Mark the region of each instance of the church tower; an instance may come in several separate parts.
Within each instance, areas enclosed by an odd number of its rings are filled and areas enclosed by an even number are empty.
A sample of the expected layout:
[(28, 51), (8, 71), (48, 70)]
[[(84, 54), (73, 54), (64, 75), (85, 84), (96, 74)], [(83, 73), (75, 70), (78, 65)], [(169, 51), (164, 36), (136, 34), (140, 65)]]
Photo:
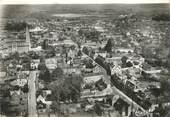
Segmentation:
[(26, 26), (26, 42), (28, 45), (28, 52), (30, 50), (31, 46), (30, 39), (30, 35), (28, 26)]

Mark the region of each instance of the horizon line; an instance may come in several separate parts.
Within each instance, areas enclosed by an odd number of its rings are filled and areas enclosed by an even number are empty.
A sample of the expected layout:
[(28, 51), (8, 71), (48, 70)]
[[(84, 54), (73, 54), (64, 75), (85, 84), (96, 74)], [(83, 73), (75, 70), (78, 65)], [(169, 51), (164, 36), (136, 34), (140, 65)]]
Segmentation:
[(98, 5), (109, 4), (107, 5), (112, 4), (128, 4), (130, 5), (133, 4), (131, 5), (136, 4), (170, 4), (170, 3), (39, 3), (41, 4), (37, 3), (16, 3), (18, 4), (14, 3), (15, 4), (11, 3), (7, 3), (3, 4), (0, 4), (0, 6), (3, 5), (58, 5), (56, 4), (61, 5)]
[(170, 0), (113, 0), (115, 1), (109, 0), (92, 0), (94, 1), (90, 0), (80, 0), (82, 1), (78, 0), (61, 0), (63, 1), (59, 0), (0, 0), (0, 4), (2, 5), (6, 5), (10, 4), (8, 5), (23, 4), (169, 4), (170, 2)]

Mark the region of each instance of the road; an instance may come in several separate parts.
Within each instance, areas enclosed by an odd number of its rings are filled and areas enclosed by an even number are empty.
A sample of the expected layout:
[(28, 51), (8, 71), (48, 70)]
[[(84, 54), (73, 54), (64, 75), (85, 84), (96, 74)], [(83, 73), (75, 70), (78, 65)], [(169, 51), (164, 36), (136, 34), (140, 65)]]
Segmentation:
[(29, 91), (28, 96), (28, 117), (38, 117), (36, 107), (36, 89), (35, 82), (37, 71), (30, 71), (29, 77), (28, 80)]
[[(142, 110), (142, 111), (147, 113), (145, 109), (139, 105), (134, 101), (126, 95), (120, 90), (118, 89), (114, 86), (112, 88), (114, 94), (119, 95), (121, 99), (122, 99), (128, 103), (129, 104), (133, 106), (133, 108), (137, 109), (138, 108)], [(89, 56), (82, 51), (82, 50), (81, 48), (81, 52), (85, 55), (95, 63), (97, 64), (95, 65), (97, 65), (102, 69), (102, 73), (103, 73), (105, 77), (105, 81), (107, 84), (111, 84), (110, 80), (110, 76), (108, 74), (107, 76), (107, 71), (101, 66), (97, 63), (94, 61), (96, 60), (94, 60)], [(76, 44), (74, 41), (73, 42)]]

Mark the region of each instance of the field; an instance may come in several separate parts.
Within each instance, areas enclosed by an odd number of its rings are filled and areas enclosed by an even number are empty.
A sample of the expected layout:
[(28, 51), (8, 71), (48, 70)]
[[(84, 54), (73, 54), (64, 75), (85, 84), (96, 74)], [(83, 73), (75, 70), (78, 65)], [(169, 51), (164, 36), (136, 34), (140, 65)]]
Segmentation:
[(169, 5), (167, 4), (106, 4), (90, 5), (86, 4), (86, 5), (79, 4), (81, 5), (73, 5), (75, 4), (69, 5), (55, 4), (53, 5), (9, 5), (3, 6), (3, 18), (36, 18), (40, 17), (40, 16), (45, 18), (45, 17), (50, 15), (53, 14), (72, 13), (75, 14), (81, 14), (88, 15), (86, 14), (93, 15), (104, 15), (113, 16), (113, 17), (121, 14), (132, 13), (134, 13), (140, 16), (142, 16), (149, 17), (155, 13), (162, 12), (168, 12), (169, 10)]

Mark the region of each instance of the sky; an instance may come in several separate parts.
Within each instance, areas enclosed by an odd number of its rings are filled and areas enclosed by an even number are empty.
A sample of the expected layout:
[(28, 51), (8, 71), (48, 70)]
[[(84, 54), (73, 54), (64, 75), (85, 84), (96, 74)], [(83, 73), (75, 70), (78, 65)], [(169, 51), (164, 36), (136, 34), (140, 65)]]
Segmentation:
[(170, 0), (0, 0), (0, 4), (101, 4), (116, 3), (134, 4), (147, 3), (169, 3), (170, 1)]

